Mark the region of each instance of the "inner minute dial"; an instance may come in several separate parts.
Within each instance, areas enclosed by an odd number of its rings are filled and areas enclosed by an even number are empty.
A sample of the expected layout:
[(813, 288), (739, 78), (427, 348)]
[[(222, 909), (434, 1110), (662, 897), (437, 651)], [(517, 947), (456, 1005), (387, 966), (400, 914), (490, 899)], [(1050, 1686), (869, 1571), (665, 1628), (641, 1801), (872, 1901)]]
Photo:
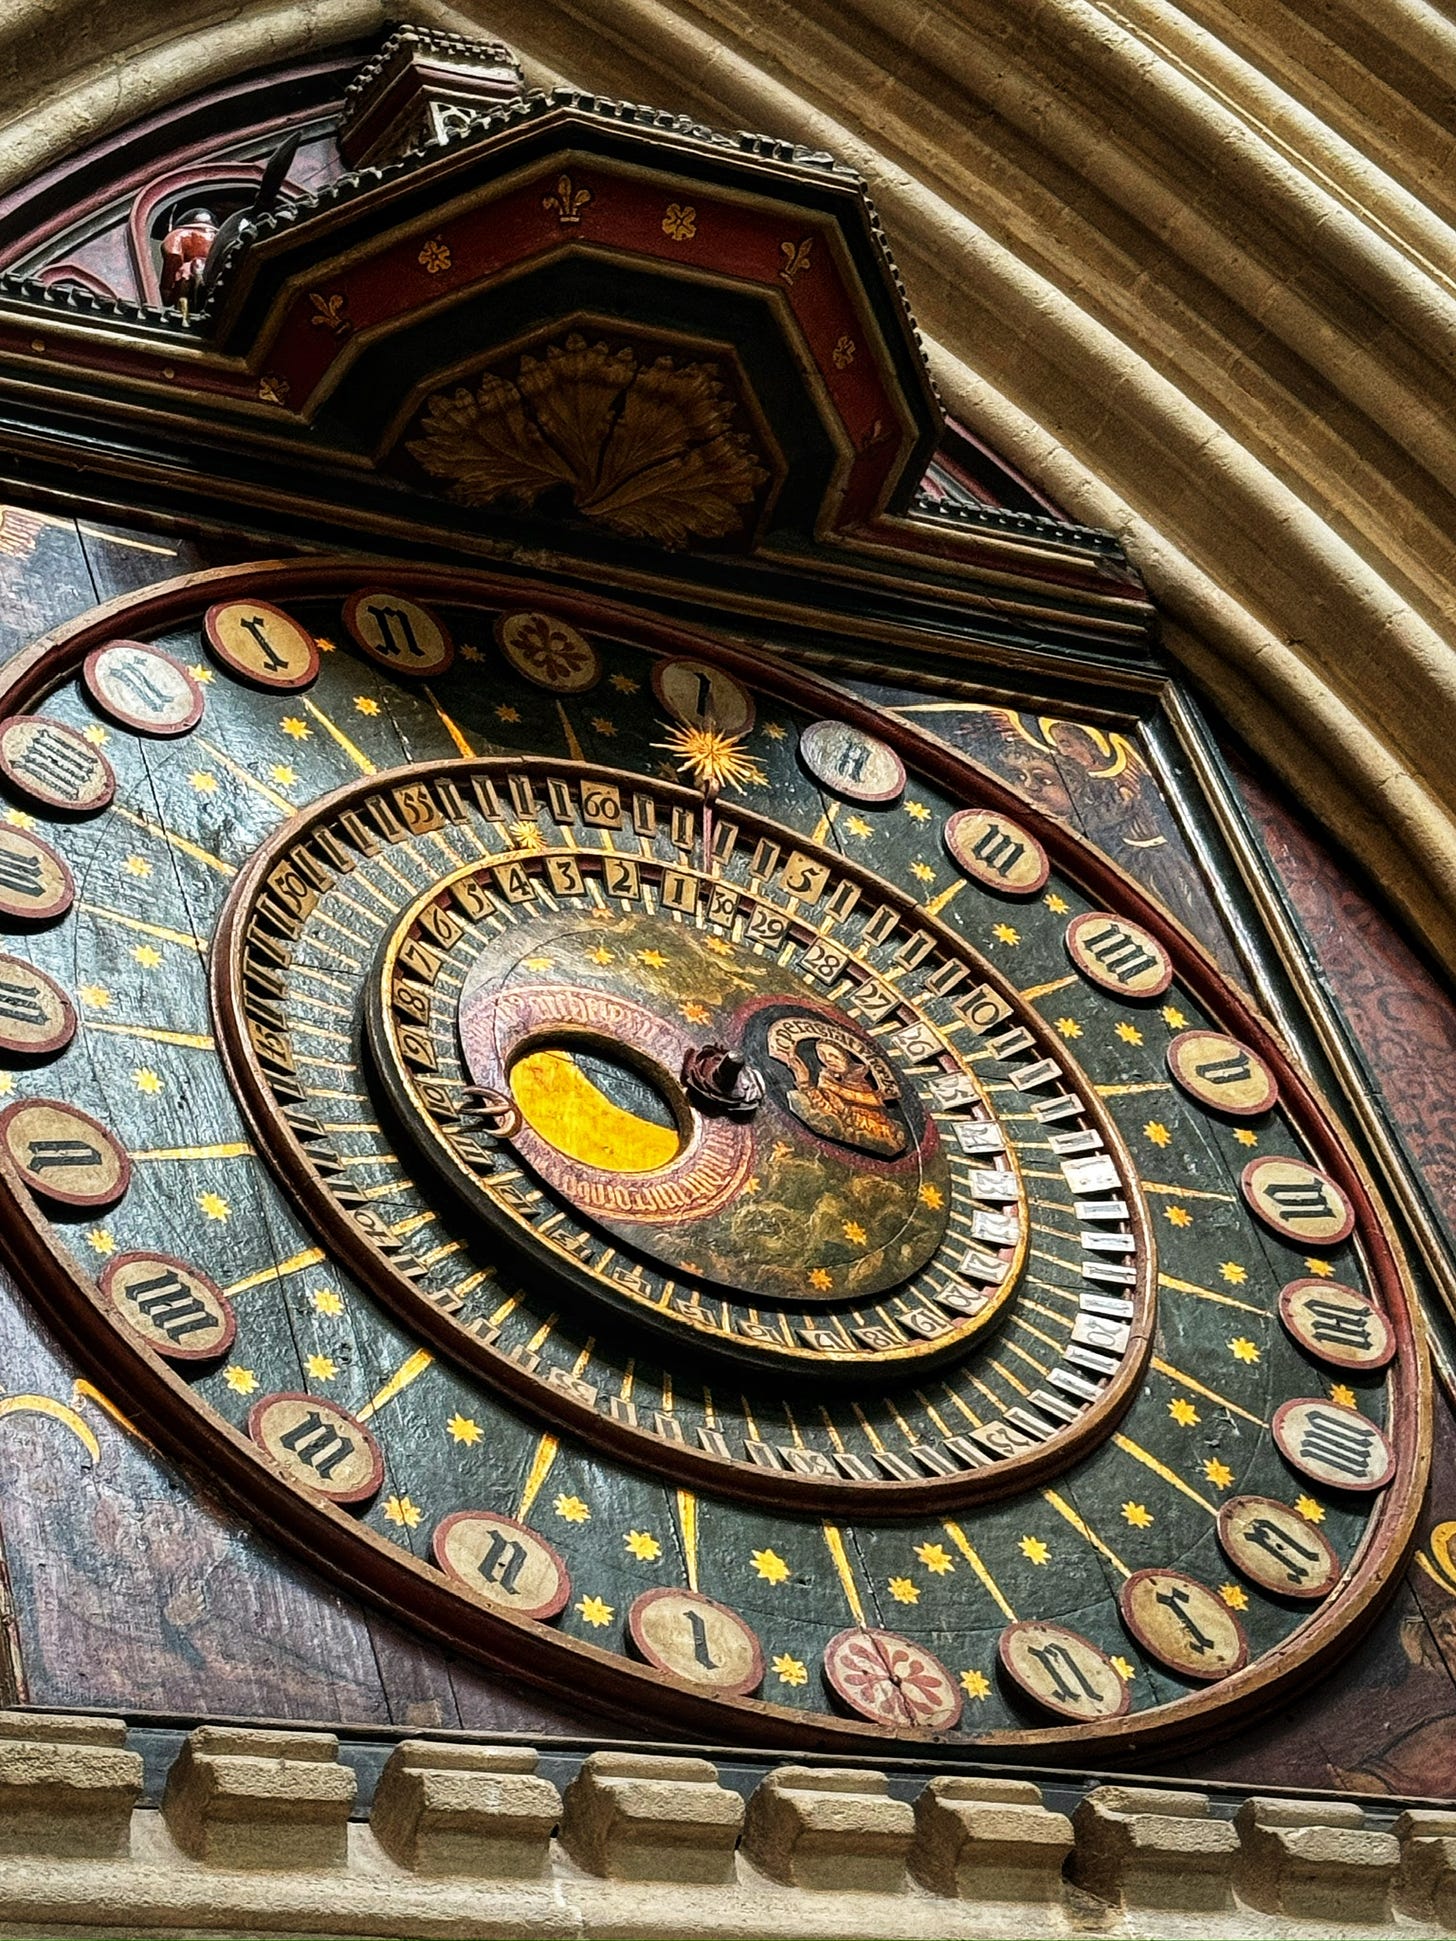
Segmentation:
[[(1128, 1162), (1099, 1100), (1032, 1013), (968, 948), (881, 880), (745, 811), (709, 820), (691, 790), (565, 762), (467, 763), (385, 777), (321, 804), (305, 837), (294, 828), (261, 851), (231, 900), (217, 1001), (239, 1080), (306, 1164), (305, 1179), (388, 1298), (428, 1317), (445, 1346), (558, 1418), (631, 1445), (639, 1458), (705, 1467), (719, 1487), (825, 1499), (993, 1495), (1071, 1460), (1129, 1399), (1150, 1340), (1153, 1261)], [(548, 1365), (508, 1325), (528, 1296), (487, 1305), (433, 1292), (428, 1275), (320, 1130), (309, 1078), (309, 1003), (317, 979), (338, 979), (339, 932), (356, 933), (366, 907), (384, 933), (364, 990), (378, 1110), (491, 1232), (576, 1294), (585, 1349), (576, 1369)], [(825, 1445), (774, 1442), (743, 1397), (743, 1433), (730, 1436), (709, 1410), (688, 1441), (670, 1377), (656, 1408), (579, 1373), (599, 1334), (627, 1354), (644, 1333), (678, 1366), (677, 1397), (717, 1362), (761, 1378), (806, 1373), (846, 1394), (845, 1424), (866, 1420), (852, 1393), (872, 1387), (925, 1425), (906, 1456), (837, 1432), (827, 1409)], [(1038, 1342), (1041, 1378), (1020, 1381), (1010, 1318)], [(1055, 1238), (1025, 1274), (1030, 1225)], [(934, 1369), (947, 1399), (936, 1409), (920, 1385)], [(458, 1250), (482, 1249), (467, 1217)]]

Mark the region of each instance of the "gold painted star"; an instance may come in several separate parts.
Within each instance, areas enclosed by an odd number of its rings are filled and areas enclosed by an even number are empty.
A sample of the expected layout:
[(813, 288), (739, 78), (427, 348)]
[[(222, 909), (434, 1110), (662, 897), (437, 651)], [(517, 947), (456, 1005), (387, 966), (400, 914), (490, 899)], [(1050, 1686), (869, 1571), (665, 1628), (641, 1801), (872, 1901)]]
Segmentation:
[(322, 1381), (332, 1380), (337, 1372), (337, 1365), (331, 1357), (323, 1354), (315, 1353), (308, 1356), (306, 1360), (306, 1369), (309, 1376)]
[(1242, 1611), (1248, 1608), (1248, 1596), (1242, 1587), (1232, 1583), (1226, 1583), (1219, 1588), (1219, 1595), (1228, 1607), (1236, 1611)]
[(1226, 1489), (1233, 1483), (1234, 1473), (1229, 1466), (1217, 1458), (1210, 1458), (1203, 1464), (1203, 1472), (1206, 1479), (1220, 1489)]
[(1247, 1271), (1241, 1264), (1229, 1261), (1220, 1264), (1219, 1272), (1222, 1279), (1230, 1285), (1243, 1285), (1247, 1280), (1248, 1276)]
[(412, 1529), (418, 1526), (422, 1517), (422, 1510), (407, 1496), (390, 1495), (384, 1506), (385, 1519), (400, 1526)]
[(604, 738), (614, 738), (617, 732), (616, 726), (610, 719), (600, 716), (591, 718), (590, 725), (595, 733)]
[(926, 1207), (932, 1210), (937, 1210), (944, 1204), (943, 1195), (937, 1187), (929, 1183), (924, 1183), (919, 1190), (919, 1198)]
[(857, 1222), (845, 1221), (842, 1225), (842, 1231), (846, 1239), (855, 1245), (864, 1245), (868, 1237), (866, 1229)]
[(784, 739), (786, 734), (785, 728), (778, 721), (766, 721), (762, 726), (762, 731), (766, 737), (774, 741), (780, 741)]
[(733, 955), (733, 948), (731, 943), (715, 936), (708, 936), (705, 941), (707, 949), (715, 955), (726, 957)]
[(920, 882), (927, 885), (934, 880), (934, 870), (927, 864), (923, 862), (912, 863), (910, 873)]
[(1233, 1357), (1242, 1364), (1256, 1364), (1260, 1359), (1260, 1349), (1254, 1342), (1246, 1337), (1241, 1336), (1229, 1339), (1228, 1346)]
[(553, 961), (550, 957), (540, 954), (536, 954), (522, 960), (524, 968), (541, 973), (553, 969)]
[(1121, 1506), (1121, 1513), (1125, 1521), (1134, 1528), (1143, 1529), (1151, 1526), (1154, 1520), (1153, 1516), (1143, 1504), (1129, 1500)]
[(1319, 1278), (1332, 1278), (1335, 1272), (1334, 1266), (1326, 1260), (1310, 1257), (1305, 1260), (1304, 1264), (1308, 1273), (1312, 1276)]
[(91, 1009), (102, 1010), (108, 1009), (111, 1004), (111, 993), (102, 985), (88, 984), (79, 987), (78, 993), (84, 1005)]
[(935, 1543), (925, 1542), (915, 1547), (914, 1553), (919, 1562), (934, 1575), (943, 1575), (954, 1571), (955, 1566), (944, 1546)]
[(1135, 1666), (1125, 1657), (1119, 1654), (1112, 1657), (1111, 1661), (1115, 1669), (1124, 1682), (1131, 1682), (1136, 1674)]
[(829, 1291), (833, 1285), (832, 1276), (823, 1267), (813, 1269), (809, 1275), (810, 1284), (817, 1291)]
[(16, 808), (8, 808), (4, 814), (4, 820), (9, 825), (24, 830), (29, 830), (35, 828), (35, 818), (27, 812)]
[(194, 791), (200, 794), (210, 794), (216, 791), (218, 784), (217, 777), (212, 772), (201, 770), (193, 770), (187, 779)]
[(284, 788), (290, 787), (295, 784), (298, 778), (296, 772), (290, 764), (276, 764), (271, 767), (269, 772), (272, 780), (277, 786)]
[(588, 950), (586, 954), (589, 960), (600, 966), (604, 966), (614, 961), (614, 952), (603, 945), (599, 944)]
[(1336, 1383), (1331, 1385), (1330, 1398), (1335, 1404), (1354, 1409), (1358, 1406), (1356, 1392), (1348, 1384)]
[(803, 1686), (807, 1682), (808, 1674), (805, 1664), (801, 1661), (788, 1654), (779, 1654), (772, 1659), (772, 1667), (780, 1682), (791, 1687)]
[(1020, 934), (1012, 925), (1005, 923), (998, 923), (993, 928), (992, 933), (995, 938), (1004, 944), (1011, 946), (1019, 944)]
[(142, 879), (151, 875), (153, 866), (150, 861), (143, 857), (134, 853), (128, 855), (124, 860), (122, 866), (125, 873), (134, 878)]
[(1234, 1136), (1236, 1141), (1246, 1147), (1255, 1147), (1258, 1143), (1258, 1134), (1251, 1129), (1243, 1127), (1235, 1129)]
[(631, 677), (620, 672), (610, 675), (610, 685), (622, 694), (629, 695), (638, 691), (639, 683)]
[(1194, 1404), (1186, 1398), (1176, 1397), (1169, 1401), (1168, 1410), (1170, 1417), (1182, 1427), (1196, 1426), (1200, 1419), (1198, 1412)]
[(379, 702), (374, 697), (365, 695), (354, 697), (354, 707), (362, 715), (368, 717), (376, 717), (379, 712)]
[(1326, 1513), (1324, 1506), (1308, 1495), (1302, 1495), (1297, 1498), (1294, 1507), (1303, 1520), (1316, 1524), (1322, 1523), (1325, 1519)]
[(0, 1072), (0, 1096), (6, 1096), (14, 1091), (14, 1075), (9, 1072)]
[(455, 1442), (469, 1446), (473, 1445), (480, 1440), (482, 1432), (478, 1422), (457, 1412), (450, 1419), (446, 1425), (447, 1432)]
[(214, 678), (213, 669), (201, 663), (189, 664), (188, 670), (194, 679), (203, 684), (211, 684)]
[(918, 1604), (920, 1594), (919, 1589), (910, 1578), (903, 1577), (890, 1577), (887, 1583), (888, 1590), (896, 1602), (906, 1605)]
[(495, 709), (495, 714), (497, 719), (504, 723), (513, 724), (519, 723), (521, 717), (518, 709), (509, 704), (500, 704)]
[(697, 1000), (688, 1000), (680, 1005), (680, 1011), (685, 1020), (691, 1023), (700, 1024), (708, 1022), (711, 1016), (710, 1009)]
[(1174, 1228), (1185, 1229), (1192, 1224), (1193, 1217), (1189, 1210), (1181, 1206), (1174, 1205), (1165, 1208), (1165, 1217)]
[(280, 731), (292, 739), (301, 742), (310, 738), (312, 731), (308, 724), (297, 716), (286, 716), (280, 720)]
[(639, 960), (647, 967), (653, 969), (659, 969), (666, 968), (668, 960), (662, 953), (654, 949), (646, 949), (636, 953)]
[(109, 738), (108, 730), (100, 724), (92, 724), (81, 731), (83, 738), (93, 745), (99, 747), (105, 744)]
[(744, 1183), (742, 1191), (745, 1195), (751, 1196), (757, 1194), (761, 1189), (761, 1178), (755, 1173), (749, 1177)]
[(163, 962), (162, 953), (150, 944), (141, 943), (135, 946), (131, 954), (135, 962), (145, 970), (151, 970), (156, 968)]
[(319, 1313), (333, 1317), (341, 1315), (344, 1311), (344, 1301), (334, 1290), (320, 1289), (310, 1295), (311, 1304)]
[(1083, 1029), (1079, 1022), (1070, 1017), (1062, 1017), (1055, 1020), (1054, 1027), (1063, 1038), (1069, 1040), (1079, 1038), (1083, 1035)]
[(323, 636), (315, 636), (315, 643), (321, 653), (331, 653), (336, 651), (336, 643), (330, 638)]
[(640, 1561), (653, 1562), (660, 1558), (662, 1551), (661, 1543), (649, 1533), (638, 1530), (631, 1530), (624, 1535), (623, 1541), (633, 1558)]
[[(521, 820), (510, 824), (510, 833), (517, 847), (528, 850), (539, 850), (544, 848), (544, 838), (538, 824), (531, 821)], [(610, 914), (603, 911), (604, 916)]]
[(1066, 900), (1055, 892), (1050, 892), (1043, 898), (1046, 907), (1054, 914), (1066, 914), (1070, 907)]
[(1125, 1043), (1131, 1046), (1140, 1046), (1143, 1042), (1143, 1035), (1140, 1029), (1126, 1020), (1118, 1022), (1115, 1028), (1116, 1035)]
[(918, 801), (907, 801), (904, 805), (905, 812), (913, 819), (923, 823), (932, 818), (930, 809)]
[(164, 1082), (154, 1069), (148, 1068), (135, 1068), (133, 1072), (134, 1083), (138, 1092), (148, 1096), (155, 1096), (163, 1090)]
[(231, 1210), (229, 1203), (214, 1191), (208, 1190), (197, 1195), (197, 1206), (210, 1219), (223, 1222), (229, 1218)]
[(872, 833), (871, 826), (862, 816), (852, 815), (846, 819), (844, 826), (850, 833), (861, 839), (869, 837)]
[(612, 1622), (614, 1615), (614, 1608), (596, 1595), (586, 1595), (578, 1602), (575, 1609), (584, 1622), (596, 1628), (604, 1627)]
[(589, 1506), (576, 1495), (558, 1494), (554, 1500), (553, 1506), (556, 1516), (572, 1524), (582, 1524), (590, 1519), (591, 1513)]
[(759, 1578), (773, 1585), (783, 1583), (790, 1575), (790, 1565), (771, 1548), (750, 1552), (750, 1560)]
[(1159, 1149), (1165, 1148), (1170, 1144), (1172, 1136), (1166, 1125), (1159, 1121), (1149, 1121), (1143, 1127), (1144, 1136)]
[(1023, 1536), (1019, 1541), (1018, 1547), (1024, 1557), (1035, 1565), (1041, 1566), (1048, 1562), (1050, 1554), (1049, 1546), (1039, 1538), (1031, 1536)]
[(257, 1378), (252, 1370), (233, 1364), (224, 1370), (224, 1378), (226, 1385), (236, 1393), (244, 1395), (254, 1392), (258, 1386)]
[(474, 663), (482, 662), (485, 657), (481, 649), (472, 643), (461, 642), (458, 647), (458, 653), (463, 660)]
[(989, 1696), (991, 1689), (990, 1681), (984, 1673), (978, 1670), (973, 1669), (964, 1671), (959, 1676), (959, 1683), (966, 1696), (974, 1700), (984, 1700)]
[(1169, 1004), (1162, 1008), (1161, 1015), (1166, 1025), (1173, 1030), (1181, 1030), (1187, 1026), (1188, 1021), (1185, 1015), (1176, 1006)]
[(117, 1243), (114, 1236), (108, 1228), (97, 1227), (90, 1230), (86, 1236), (87, 1243), (98, 1255), (107, 1256), (116, 1251)]

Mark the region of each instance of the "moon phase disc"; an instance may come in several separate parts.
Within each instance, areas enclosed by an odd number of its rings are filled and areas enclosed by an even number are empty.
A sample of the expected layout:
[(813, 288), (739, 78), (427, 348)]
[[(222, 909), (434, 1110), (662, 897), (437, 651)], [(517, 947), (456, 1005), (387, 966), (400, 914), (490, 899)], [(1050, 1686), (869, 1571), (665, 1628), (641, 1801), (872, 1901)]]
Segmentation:
[(638, 1652), (656, 1668), (725, 1696), (743, 1696), (757, 1689), (765, 1673), (762, 1648), (754, 1631), (738, 1614), (722, 1604), (696, 1593), (671, 1587), (655, 1587), (636, 1597), (628, 1614), (628, 1632)]

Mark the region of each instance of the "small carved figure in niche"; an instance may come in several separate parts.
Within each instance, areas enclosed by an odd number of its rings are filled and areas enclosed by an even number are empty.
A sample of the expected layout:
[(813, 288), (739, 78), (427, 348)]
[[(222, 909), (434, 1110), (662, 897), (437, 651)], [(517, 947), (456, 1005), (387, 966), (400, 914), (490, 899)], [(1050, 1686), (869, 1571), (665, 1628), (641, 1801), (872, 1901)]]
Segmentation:
[(258, 218), (272, 214), (282, 205), (286, 178), (302, 140), (302, 131), (294, 131), (268, 157), (251, 203), (227, 217), (219, 227), (208, 255), (201, 283), (201, 296), (205, 300), (226, 259), (237, 245), (253, 234)]
[(216, 219), (208, 209), (199, 207), (186, 213), (162, 240), (161, 294), (164, 305), (180, 307), (185, 315), (199, 298), (207, 260), (218, 233)]
[[(822, 1137), (889, 1159), (904, 1153), (909, 1136), (890, 1108), (900, 1092), (888, 1065), (861, 1050), (851, 1035), (825, 1023), (803, 1019), (780, 1019), (768, 1030), (769, 1055), (790, 1069), (795, 1082), (785, 1097), (789, 1108), (799, 1120)], [(812, 1050), (818, 1072), (812, 1072), (804, 1051)]]

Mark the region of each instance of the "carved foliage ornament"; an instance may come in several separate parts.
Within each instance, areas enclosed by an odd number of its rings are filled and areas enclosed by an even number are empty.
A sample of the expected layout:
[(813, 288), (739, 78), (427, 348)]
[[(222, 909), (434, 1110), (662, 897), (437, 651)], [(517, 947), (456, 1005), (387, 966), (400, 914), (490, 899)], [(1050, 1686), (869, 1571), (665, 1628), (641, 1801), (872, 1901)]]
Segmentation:
[(565, 487), (578, 514), (615, 532), (677, 548), (692, 540), (725, 538), (744, 529), (754, 497), (770, 476), (750, 434), (736, 427), (737, 407), (720, 366), (704, 362), (679, 364), (665, 354), (648, 363), (627, 346), (614, 348), (573, 333), (538, 356), (522, 355), (515, 378), (487, 372), (473, 391), (465, 387), (434, 393), (423, 409), (420, 432), (406, 447), (428, 474), (447, 483), (450, 496), (470, 506), (507, 502), (531, 507), (554, 488)]

